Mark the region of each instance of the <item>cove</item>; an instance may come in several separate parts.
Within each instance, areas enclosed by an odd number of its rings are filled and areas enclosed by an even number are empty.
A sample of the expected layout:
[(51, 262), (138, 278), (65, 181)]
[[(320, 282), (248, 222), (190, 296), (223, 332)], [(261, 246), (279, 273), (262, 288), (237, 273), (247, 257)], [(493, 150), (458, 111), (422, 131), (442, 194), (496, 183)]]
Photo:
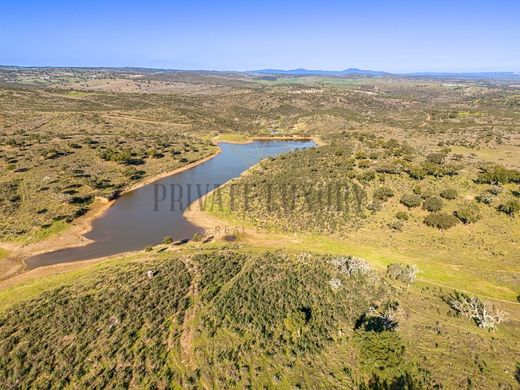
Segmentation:
[[(186, 189), (191, 187), (190, 201), (194, 201), (216, 187), (234, 178), (264, 158), (274, 156), (297, 149), (312, 147), (316, 145), (312, 140), (257, 140), (246, 144), (220, 143), (221, 152), (214, 157), (189, 169), (166, 177), (155, 182), (124, 194), (103, 214), (92, 222), (92, 229), (84, 237), (94, 241), (84, 246), (68, 248), (33, 256), (25, 261), (28, 270), (47, 265), (98, 258), (125, 252), (143, 249), (148, 246), (160, 243), (165, 236), (171, 236), (175, 241), (189, 239), (202, 229), (186, 220), (182, 214), (188, 205)], [(177, 189), (175, 201), (172, 208), (172, 189)], [(181, 188), (185, 188), (181, 197), (178, 193)]]

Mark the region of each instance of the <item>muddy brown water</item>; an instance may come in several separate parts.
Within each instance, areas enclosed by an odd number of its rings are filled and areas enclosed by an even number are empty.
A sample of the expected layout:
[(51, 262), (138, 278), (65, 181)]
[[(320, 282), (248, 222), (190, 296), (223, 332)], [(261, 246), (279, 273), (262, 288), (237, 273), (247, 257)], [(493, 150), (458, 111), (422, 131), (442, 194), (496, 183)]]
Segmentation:
[(183, 213), (189, 204), (220, 185), (234, 178), (264, 158), (281, 154), (297, 149), (313, 147), (317, 144), (310, 140), (259, 140), (248, 144), (240, 144), (220, 143), (221, 153), (209, 160), (199, 165), (124, 194), (102, 215), (93, 221), (91, 231), (85, 235), (92, 243), (82, 246), (63, 249), (34, 256), (26, 260), (26, 269), (32, 269), (43, 266), (67, 262), (92, 259), (140, 249), (160, 243), (165, 236), (171, 236), (175, 241), (189, 239), (202, 230), (185, 219)]

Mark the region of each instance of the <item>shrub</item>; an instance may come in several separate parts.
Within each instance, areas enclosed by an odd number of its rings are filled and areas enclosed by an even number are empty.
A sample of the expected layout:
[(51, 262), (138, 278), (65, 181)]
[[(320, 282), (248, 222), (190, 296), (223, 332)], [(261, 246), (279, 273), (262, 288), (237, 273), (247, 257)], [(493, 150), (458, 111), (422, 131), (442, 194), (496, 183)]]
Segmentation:
[(450, 189), (446, 189), (441, 192), (440, 195), (441, 197), (446, 199), (451, 200), (455, 199), (458, 195), (456, 190), (451, 188)]
[(396, 213), (396, 218), (400, 220), (408, 220), (409, 218), (409, 217), (408, 213), (401, 211), (400, 211)]
[(455, 211), (454, 214), (462, 223), (467, 224), (473, 223), (477, 222), (480, 218), (480, 211), (477, 205), (472, 204), (468, 204), (464, 206), (463, 206), (458, 210)]
[(476, 198), (477, 201), (484, 204), (491, 204), (494, 198), (494, 196), (488, 193), (484, 192), (484, 193), (479, 194)]
[(471, 297), (462, 293), (456, 292), (445, 299), (452, 309), (465, 317), (473, 319), (477, 325), (482, 328), (486, 328), (492, 330), (496, 329), (497, 325), (507, 317), (507, 313), (495, 306), (484, 301), (478, 297)]
[(503, 188), (501, 186), (495, 185), (488, 189), (488, 192), (496, 196), (503, 192)]
[(446, 164), (442, 165), (429, 162), (425, 161), (427, 162), (423, 162), (422, 167), (425, 170), (426, 174), (436, 177), (453, 176), (457, 174), (459, 169), (458, 167), (452, 164)]
[(364, 171), (364, 172), (357, 175), (357, 179), (360, 181), (371, 181), (375, 179), (376, 175), (374, 171), (370, 170), (366, 171)]
[(433, 213), (429, 215), (424, 219), (424, 223), (428, 226), (437, 228), (442, 230), (446, 230), (456, 225), (459, 221), (459, 219), (453, 215), (440, 212), (436, 212), (438, 213)]
[(358, 163), (358, 167), (361, 168), (367, 168), (371, 165), (370, 164), (367, 160), (360, 160)]
[(419, 180), (423, 180), (427, 173), (422, 167), (413, 165), (415, 166), (410, 166), (406, 168), (406, 172), (412, 179)]
[(386, 201), (390, 198), (394, 196), (394, 194), (393, 190), (387, 187), (380, 187), (374, 191), (373, 197), (375, 200)]
[(366, 206), (368, 210), (373, 211), (371, 212), (376, 212), (381, 210), (382, 208), (382, 206), (380, 202), (378, 201), (374, 201)]
[(399, 325), (399, 319), (401, 312), (398, 301), (394, 300), (385, 302), (380, 308), (376, 305), (371, 305), (366, 313), (357, 321), (356, 328), (364, 327), (365, 330), (374, 332), (393, 331), (397, 329)]
[(388, 277), (408, 284), (412, 284), (415, 280), (416, 276), (419, 271), (416, 265), (399, 264), (396, 263), (388, 265), (386, 273)]
[(400, 231), (402, 231), (403, 224), (402, 220), (398, 220), (393, 222), (392, 222), (387, 225), (393, 230)]
[(393, 174), (398, 174), (400, 173), (402, 168), (400, 164), (395, 162), (387, 162), (380, 164), (376, 169), (376, 171), (380, 173)]
[(200, 232), (196, 232), (192, 237), (192, 241), (197, 242), (202, 242), (205, 238), (205, 234)]
[(520, 211), (520, 203), (515, 200), (511, 200), (507, 202), (502, 204), (500, 204), (497, 208), (497, 210), (506, 214), (512, 217), (513, 216)]
[(436, 212), (441, 210), (443, 206), (443, 202), (441, 198), (435, 197), (431, 196), (433, 197), (430, 197), (426, 198), (423, 204), (423, 209), (424, 209), (431, 212)]
[(417, 207), (421, 204), (422, 200), (421, 197), (415, 194), (406, 194), (401, 197), (400, 202), (402, 204), (409, 208)]
[(164, 244), (168, 245), (172, 243), (173, 243), (173, 238), (170, 236), (165, 236), (162, 241), (162, 244)]
[(426, 161), (430, 162), (428, 163), (439, 164), (437, 165), (443, 164), (446, 158), (446, 154), (442, 153), (432, 153), (427, 156)]
[(518, 183), (520, 182), (520, 172), (516, 170), (506, 168), (499, 165), (492, 165), (481, 168), (481, 171), (475, 180), (476, 183), (485, 184), (501, 184), (513, 182)]

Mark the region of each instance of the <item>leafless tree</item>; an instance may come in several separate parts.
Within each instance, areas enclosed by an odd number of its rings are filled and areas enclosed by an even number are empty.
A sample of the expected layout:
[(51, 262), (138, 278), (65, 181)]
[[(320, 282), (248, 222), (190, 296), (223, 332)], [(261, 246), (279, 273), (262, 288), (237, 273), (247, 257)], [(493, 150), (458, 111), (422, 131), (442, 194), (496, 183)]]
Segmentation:
[(466, 317), (474, 320), (478, 327), (492, 330), (496, 329), (497, 325), (507, 318), (508, 313), (502, 310), (498, 307), (494, 305), (484, 301), (478, 297), (471, 297), (459, 292), (456, 292), (448, 298), (447, 302), (452, 309)]

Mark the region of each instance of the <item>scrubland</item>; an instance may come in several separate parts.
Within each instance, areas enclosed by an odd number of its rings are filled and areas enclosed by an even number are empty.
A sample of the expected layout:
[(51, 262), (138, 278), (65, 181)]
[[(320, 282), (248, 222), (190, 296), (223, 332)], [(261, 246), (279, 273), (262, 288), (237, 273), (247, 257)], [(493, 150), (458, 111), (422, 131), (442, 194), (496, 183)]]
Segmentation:
[(111, 199), (148, 179), (210, 156), (217, 151), (216, 140), (243, 142), (254, 136), (317, 136), (325, 145), (265, 160), (219, 190), (219, 196), (228, 201), (232, 188), (247, 189), (247, 203), (241, 195), (233, 206), (203, 212), (222, 223), (248, 226), (248, 234), (215, 238), (217, 242), (202, 243), (200, 237), (185, 246), (164, 245), (134, 254), (45, 276), (29, 273), (18, 282), (0, 284), (0, 383), (7, 388), (43, 387), (328, 388), (516, 388), (520, 380), (518, 332), (520, 328), (520, 93), (516, 81), (501, 80), (404, 78), (260, 77), (248, 74), (207, 72), (166, 72), (137, 69), (1, 69), (0, 81), (0, 265), (19, 261), (20, 247), (55, 241), (93, 211), (100, 198)]

